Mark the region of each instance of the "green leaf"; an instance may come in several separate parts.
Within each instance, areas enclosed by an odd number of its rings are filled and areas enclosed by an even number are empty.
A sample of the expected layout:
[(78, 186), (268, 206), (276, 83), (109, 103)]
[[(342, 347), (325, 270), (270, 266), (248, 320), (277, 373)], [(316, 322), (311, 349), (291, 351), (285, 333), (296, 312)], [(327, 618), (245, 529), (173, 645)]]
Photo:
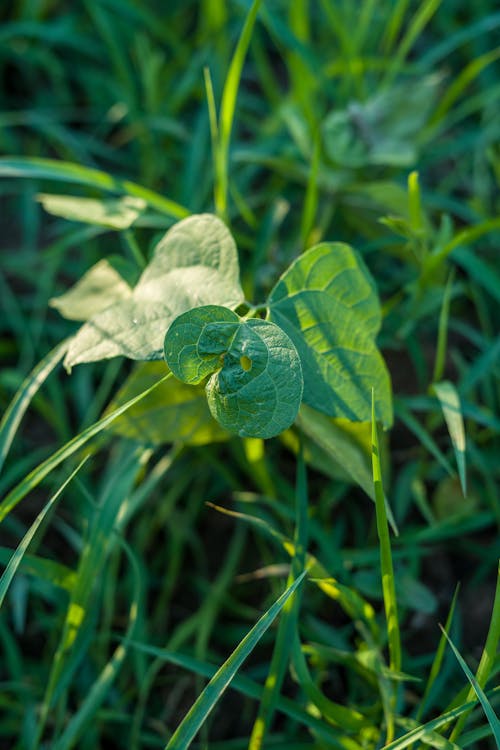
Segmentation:
[(64, 317), (69, 320), (84, 321), (88, 320), (94, 315), (114, 303), (131, 297), (132, 289), (107, 260), (103, 259), (96, 264), (66, 293), (56, 298), (52, 298), (48, 303), (53, 307)]
[(440, 403), (450, 436), (455, 454), (462, 491), (465, 497), (467, 493), (466, 480), (466, 463), (465, 459), (466, 443), (465, 432), (459, 395), (454, 385), (448, 381), (443, 381), (439, 383), (434, 383), (432, 387)]
[(194, 307), (208, 303), (224, 304), (229, 307), (236, 307), (244, 300), (239, 281), (239, 267), (236, 246), (229, 231), (222, 221), (212, 215), (204, 214), (190, 217), (174, 225), (157, 245), (152, 259), (143, 272), (130, 297), (112, 302), (106, 309), (101, 309), (83, 325), (71, 342), (64, 364), (68, 370), (76, 364), (94, 361), (122, 355), (139, 360), (160, 359), (165, 332), (179, 314)]
[[(193, 445), (202, 445), (227, 439), (229, 435), (213, 418), (209, 410), (203, 386), (188, 386), (176, 379), (170, 378), (114, 422), (111, 430), (123, 436), (144, 443), (155, 445), (178, 441)], [(112, 411), (154, 384), (165, 374), (166, 366), (164, 361), (140, 363), (129, 377), (107, 410)]]
[(420, 80), (407, 81), (377, 93), (365, 102), (351, 102), (345, 110), (331, 112), (323, 121), (323, 135), (326, 154), (334, 163), (353, 168), (371, 165), (411, 166), (416, 160), (418, 153), (418, 137), (431, 114), (434, 102), (438, 93), (439, 77), (434, 75)]
[(304, 378), (304, 402), (328, 415), (353, 421), (369, 421), (371, 417), (371, 388), (377, 393), (376, 414), (386, 427), (392, 424), (392, 406), (390, 380), (384, 361), (375, 344), (375, 338), (381, 323), (380, 305), (373, 282), (361, 259), (350, 246), (342, 243), (325, 243), (316, 246), (299, 257), (283, 275), (269, 296), (269, 319), (277, 324), (290, 336), (300, 355)]
[(36, 197), (42, 204), (45, 210), (53, 215), (73, 221), (77, 221), (94, 225), (98, 225), (117, 230), (122, 230), (130, 227), (147, 206), (146, 201), (141, 198), (130, 196), (125, 196), (121, 198), (102, 200), (66, 195), (40, 194)]
[(177, 318), (166, 333), (164, 350), (166, 362), (175, 376), (189, 384), (197, 384), (210, 375), (205, 388), (211, 413), (224, 428), (243, 437), (271, 438), (287, 428), (295, 421), (302, 397), (303, 381), (300, 360), (294, 344), (286, 334), (275, 324), (258, 319), (243, 320), (229, 309), (213, 305), (209, 305), (188, 311)]

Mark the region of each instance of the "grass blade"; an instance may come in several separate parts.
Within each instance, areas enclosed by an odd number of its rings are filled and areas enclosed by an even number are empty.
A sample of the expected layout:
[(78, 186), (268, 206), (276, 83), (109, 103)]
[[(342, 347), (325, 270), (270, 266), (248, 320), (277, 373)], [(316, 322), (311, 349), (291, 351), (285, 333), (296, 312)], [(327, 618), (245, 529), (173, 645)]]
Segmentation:
[(250, 42), (259, 7), (263, 0), (254, 0), (248, 13), (230, 65), (224, 86), (219, 116), (218, 141), (216, 159), (215, 204), (217, 212), (224, 220), (227, 215), (229, 147), (234, 117), (237, 95), (244, 61)]
[(170, 371), (166, 376), (150, 387), (95, 423), (68, 442), (35, 468), (8, 494), (0, 504), (0, 522), (9, 514), (12, 509), (54, 469), (66, 459), (73, 455), (94, 437), (105, 429), (118, 417), (172, 376)]
[(101, 190), (130, 196), (142, 199), (152, 208), (175, 219), (181, 219), (189, 216), (190, 212), (183, 206), (131, 181), (118, 178), (100, 170), (88, 168), (76, 163), (48, 159), (24, 157), (10, 158), (1, 157), (0, 162), (0, 177), (11, 177), (32, 179), (37, 178), (54, 180), (83, 185)]
[[(372, 389), (372, 466), (375, 497), (377, 532), (379, 537), (381, 574), (384, 605), (386, 616), (388, 642), (390, 661), (390, 669), (396, 672), (401, 672), (401, 639), (399, 626), (394, 573), (385, 498), (383, 489), (378, 436), (375, 414), (375, 402), (374, 393)], [(394, 717), (387, 715), (387, 742), (390, 742), (394, 734)]]
[(93, 684), (90, 691), (66, 727), (63, 734), (53, 746), (53, 750), (69, 750), (74, 744), (80, 734), (92, 719), (108, 693), (124, 662), (129, 649), (129, 643), (134, 637), (136, 629), (141, 591), (141, 575), (138, 563), (134, 554), (129, 546), (124, 540), (120, 538), (120, 543), (124, 550), (132, 568), (134, 583), (134, 589), (129, 611), (129, 620), (127, 630), (123, 641), (118, 645), (109, 661)]
[(439, 122), (444, 117), (455, 101), (464, 95), (464, 91), (471, 82), (488, 66), (497, 61), (500, 57), (500, 49), (498, 47), (476, 58), (470, 62), (454, 80), (442, 98), (433, 116), (433, 122)]
[[(248, 750), (260, 750), (273, 717), (288, 663), (292, 644), (296, 635), (300, 600), (297, 592), (285, 603), (279, 624), (268, 674), (259, 708), (258, 714), (253, 726), (249, 743)], [(306, 468), (301, 444), (298, 455), (295, 500), (296, 504), (296, 520), (293, 557), (291, 563), (291, 571), (286, 585), (291, 585), (297, 576), (301, 574), (304, 568), (308, 538), (308, 498)]]
[(396, 76), (403, 65), (407, 56), (418, 37), (437, 10), (441, 4), (441, 0), (425, 0), (419, 4), (417, 10), (410, 22), (407, 30), (398, 47), (394, 52), (393, 61), (384, 81), (384, 85), (389, 85)]
[(395, 399), (395, 412), (398, 416), (420, 441), (424, 447), (428, 450), (452, 478), (456, 475), (451, 465), (430, 434), (420, 423), (407, 408), (401, 399)]
[[(497, 573), (497, 581), (492, 613), (486, 643), (474, 678), (467, 666), (447, 635), (446, 636), (462, 668), (466, 674), (472, 686), (467, 695), (466, 700), (471, 700), (476, 694), (480, 701), (487, 717), (500, 750), (500, 722), (493, 712), (484, 694), (483, 689), (494, 667), (500, 638), (500, 562)], [(450, 737), (451, 740), (456, 740), (460, 734), (467, 718), (468, 712), (460, 717)], [(494, 718), (492, 723), (492, 713)]]
[(124, 444), (121, 451), (117, 456), (91, 522), (89, 535), (81, 553), (74, 587), (67, 607), (61, 634), (52, 663), (40, 715), (34, 747), (38, 747), (51, 709), (60, 685), (63, 681), (63, 673), (74, 650), (77, 639), (90, 612), (89, 603), (95, 588), (95, 582), (99, 579), (108, 554), (116, 540), (116, 532), (119, 520), (124, 514), (130, 494), (139, 474), (151, 453), (133, 444)]
[[(336, 732), (334, 728), (303, 709), (298, 703), (290, 699), (280, 696), (277, 701), (277, 710), (315, 732), (317, 736), (327, 741), (329, 747), (345, 750), (345, 746), (342, 742), (336, 741), (337, 737), (344, 738), (343, 729), (341, 734)], [(150, 655), (196, 674), (210, 679), (214, 677), (217, 672), (217, 667), (209, 663), (196, 659), (189, 655), (139, 642), (130, 642), (131, 646), (139, 651)], [(263, 686), (244, 675), (237, 674), (231, 682), (230, 688), (245, 696), (258, 700), (262, 698)]]
[(10, 559), (0, 579), (0, 608), (5, 598), (8, 589), (28, 547), (34, 537), (42, 522), (54, 505), (70, 482), (80, 470), (88, 458), (86, 456), (68, 477), (57, 491), (49, 500), (37, 516), (35, 520), (26, 533)]
[(451, 625), (457, 601), (459, 586), (457, 586), (452, 601), (445, 625), (443, 633), (440, 639), (438, 647), (436, 651), (425, 688), (416, 716), (418, 722), (425, 711), (428, 699), (441, 668), (443, 660), (446, 644), (446, 640), (445, 635), (449, 632)]
[(237, 647), (212, 678), (186, 715), (167, 744), (165, 750), (186, 750), (223, 693), (234, 677), (244, 661), (252, 651), (262, 636), (270, 626), (289, 598), (298, 587), (306, 575), (306, 570), (284, 592), (246, 635)]
[(448, 332), (450, 303), (454, 277), (454, 271), (453, 269), (448, 278), (444, 292), (440, 313), (438, 327), (438, 338), (436, 348), (436, 353), (433, 376), (433, 382), (437, 382), (441, 380), (444, 372)]
[(464, 425), (459, 394), (453, 384), (447, 380), (440, 383), (434, 383), (432, 387), (440, 403), (450, 436), (455, 454), (462, 491), (465, 497), (467, 493), (466, 480), (466, 441)]
[[(497, 747), (500, 750), (500, 721), (496, 715), (487, 697), (476, 679), (458, 650), (444, 629), (442, 629), (443, 634), (451, 647), (462, 669), (466, 675), (471, 685), (474, 692), (477, 696), (482, 706), (491, 728)], [(464, 715), (460, 718), (463, 719)], [(455, 734), (456, 730), (452, 733)]]
[(41, 360), (22, 384), (4, 414), (0, 424), (0, 473), (20, 423), (32, 399), (46, 379), (64, 356), (69, 344), (69, 338), (54, 348)]

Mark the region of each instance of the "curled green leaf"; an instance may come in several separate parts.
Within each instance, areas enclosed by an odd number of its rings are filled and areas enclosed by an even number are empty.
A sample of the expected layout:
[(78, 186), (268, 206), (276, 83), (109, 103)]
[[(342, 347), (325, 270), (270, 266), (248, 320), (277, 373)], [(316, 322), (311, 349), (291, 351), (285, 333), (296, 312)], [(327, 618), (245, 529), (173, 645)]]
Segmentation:
[(167, 364), (175, 376), (184, 382), (194, 385), (209, 377), (205, 388), (211, 413), (224, 428), (243, 437), (270, 438), (285, 430), (294, 422), (302, 399), (303, 383), (301, 364), (295, 345), (278, 325), (258, 319), (244, 320), (228, 308), (211, 305), (193, 309), (178, 316), (168, 330), (165, 338), (164, 353)]

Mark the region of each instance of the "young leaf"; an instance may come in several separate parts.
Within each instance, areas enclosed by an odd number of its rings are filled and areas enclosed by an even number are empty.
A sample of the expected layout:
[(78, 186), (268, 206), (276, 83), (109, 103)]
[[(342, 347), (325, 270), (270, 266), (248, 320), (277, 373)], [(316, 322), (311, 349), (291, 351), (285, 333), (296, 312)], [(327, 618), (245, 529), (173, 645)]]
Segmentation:
[(271, 438), (287, 428), (295, 421), (302, 397), (303, 381), (299, 356), (290, 338), (275, 324), (258, 319), (242, 320), (237, 314), (226, 308), (210, 305), (191, 310), (179, 316), (170, 327), (165, 338), (164, 352), (166, 361), (175, 376), (189, 384), (197, 384), (210, 375), (205, 388), (211, 413), (224, 428), (243, 437)]
[(230, 233), (221, 220), (209, 214), (191, 216), (173, 226), (156, 247), (152, 260), (144, 270), (130, 297), (116, 301), (104, 309), (98, 310), (78, 332), (71, 343), (64, 364), (69, 370), (73, 365), (123, 355), (137, 360), (160, 359), (165, 331), (179, 314), (201, 304), (214, 303), (235, 307), (243, 301), (243, 295), (239, 282), (239, 267), (236, 246)]
[(387, 369), (374, 341), (381, 321), (380, 307), (374, 284), (361, 260), (350, 246), (342, 243), (325, 243), (316, 246), (299, 257), (283, 275), (269, 296), (269, 319), (277, 324), (290, 336), (300, 355), (304, 378), (304, 402), (330, 416), (345, 418), (355, 421), (369, 421), (371, 416), (371, 387), (377, 395), (376, 416), (388, 427), (392, 422), (391, 386)]

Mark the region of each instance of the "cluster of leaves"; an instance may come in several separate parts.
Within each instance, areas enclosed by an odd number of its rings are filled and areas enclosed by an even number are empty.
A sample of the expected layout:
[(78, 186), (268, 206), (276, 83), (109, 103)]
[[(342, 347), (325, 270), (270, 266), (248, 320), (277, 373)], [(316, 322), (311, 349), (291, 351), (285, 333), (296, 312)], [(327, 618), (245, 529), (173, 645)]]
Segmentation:
[(155, 360), (164, 356), (170, 369), (182, 382), (195, 386), (212, 374), (206, 388), (211, 413), (224, 428), (241, 436), (267, 438), (278, 435), (293, 424), (302, 401), (332, 417), (361, 421), (369, 421), (371, 389), (377, 394), (377, 414), (387, 427), (393, 421), (389, 376), (374, 340), (382, 322), (376, 289), (361, 259), (347, 244), (325, 243), (309, 249), (283, 274), (267, 301), (268, 320), (238, 316), (233, 310), (243, 303), (236, 246), (228, 229), (216, 216), (200, 215), (182, 220), (165, 234), (132, 290), (111, 264), (103, 260), (93, 267), (74, 288), (51, 303), (69, 319), (86, 321), (69, 344), (64, 363), (69, 371), (76, 364), (122, 355), (137, 360)]

